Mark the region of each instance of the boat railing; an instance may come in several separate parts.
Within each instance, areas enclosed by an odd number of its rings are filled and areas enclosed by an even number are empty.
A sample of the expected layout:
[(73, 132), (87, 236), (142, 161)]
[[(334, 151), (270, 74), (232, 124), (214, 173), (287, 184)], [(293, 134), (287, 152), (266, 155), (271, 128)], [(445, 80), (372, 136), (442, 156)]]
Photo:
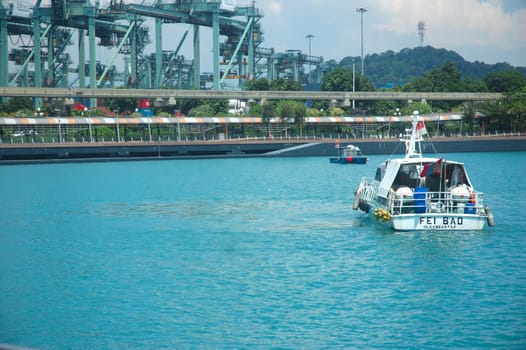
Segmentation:
[(417, 213), (421, 214), (436, 213), (454, 214), (477, 214), (484, 215), (485, 211), (484, 200), (484, 194), (481, 192), (472, 191), (469, 197), (465, 197), (457, 196), (448, 191), (443, 191), (439, 192), (424, 192), (420, 193), (416, 192), (411, 196), (399, 196), (393, 193), (389, 196), (387, 201), (388, 211), (392, 214)]

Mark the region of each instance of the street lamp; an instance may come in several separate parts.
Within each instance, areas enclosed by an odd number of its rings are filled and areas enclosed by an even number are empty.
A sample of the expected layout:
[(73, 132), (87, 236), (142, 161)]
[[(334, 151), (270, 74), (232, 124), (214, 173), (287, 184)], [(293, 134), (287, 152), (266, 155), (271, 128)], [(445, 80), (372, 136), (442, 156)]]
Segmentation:
[(59, 139), (59, 143), (62, 143), (61, 123), (61, 119), (60, 116), (61, 109), (57, 109), (57, 108), (53, 110), (55, 111), (57, 115), (58, 125)]
[(180, 124), (180, 116), (178, 114), (178, 110), (175, 110), (174, 113), (176, 115), (177, 121), (177, 127), (178, 137), (178, 141), (181, 141)]
[(352, 89), (353, 93), (352, 108), (354, 112), (355, 106), (355, 97), (354, 99), (355, 91), (355, 62), (353, 58), (352, 61)]
[(84, 107), (84, 111), (86, 116), (87, 116), (88, 124), (89, 129), (90, 143), (93, 143), (92, 124), (90, 113), (89, 115), (88, 113), (88, 108), (86, 107)]
[[(397, 116), (401, 116), (401, 112), (399, 108), (396, 108), (395, 113), (394, 111), (394, 116), (397, 117)], [(391, 118), (389, 118), (388, 136), (389, 138), (391, 137), (390, 134), (391, 122)]]
[(305, 37), (308, 39), (309, 45), (309, 83), (312, 83), (311, 70), (311, 41), (314, 36), (315, 35), (309, 34)]
[(357, 12), (360, 12), (361, 16), (361, 74), (364, 75), (364, 63), (363, 44), (363, 15), (366, 11), (367, 13), (367, 9), (366, 9), (362, 7), (356, 9)]
[(120, 143), (120, 138), (119, 121), (119, 110), (115, 110), (113, 111), (116, 115), (116, 119), (117, 133), (117, 142)]

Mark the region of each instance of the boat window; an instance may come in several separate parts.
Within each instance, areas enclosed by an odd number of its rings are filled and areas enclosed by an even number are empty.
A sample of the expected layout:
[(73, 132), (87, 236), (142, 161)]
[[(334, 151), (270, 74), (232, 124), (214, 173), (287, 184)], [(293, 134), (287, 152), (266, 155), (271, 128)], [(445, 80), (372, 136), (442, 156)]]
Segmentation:
[(406, 164), (401, 166), (399, 171), (393, 183), (393, 188), (397, 188), (401, 186), (406, 186), (411, 188), (418, 187), (420, 183), (420, 179), (417, 167), (417, 165), (411, 164)]
[(425, 181), (426, 187), (430, 190), (428, 191), (435, 192), (442, 191), (444, 188), (443, 184), (441, 184), (442, 179), (443, 180), (441, 176), (433, 175), (429, 176), (426, 176)]
[(381, 181), (382, 177), (383, 177), (382, 174), (382, 170), (379, 166), (376, 171), (375, 180), (380, 181)]
[(382, 164), (378, 166), (376, 171), (375, 180), (380, 181), (382, 180), (385, 173), (385, 164)]
[(465, 171), (462, 165), (458, 164), (448, 164), (446, 168), (446, 182), (448, 187), (456, 187), (456, 186), (464, 184), (470, 186), (469, 182), (466, 175)]

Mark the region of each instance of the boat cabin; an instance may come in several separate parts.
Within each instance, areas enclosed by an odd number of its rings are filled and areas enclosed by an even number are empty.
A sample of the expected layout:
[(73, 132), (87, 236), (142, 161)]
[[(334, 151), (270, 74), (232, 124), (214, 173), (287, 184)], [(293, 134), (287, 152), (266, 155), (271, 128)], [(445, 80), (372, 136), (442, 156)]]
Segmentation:
[(416, 207), (422, 206), (422, 210), (426, 210), (424, 206), (431, 207), (437, 204), (441, 207), (435, 211), (453, 211), (462, 207), (472, 199), (474, 193), (463, 163), (430, 158), (407, 159), (390, 160), (378, 166), (375, 179), (378, 183), (377, 194), (377, 200), (385, 205), (389, 202), (403, 210), (420, 210)]
[(411, 189), (422, 187), (426, 187), (430, 192), (441, 192), (462, 185), (472, 187), (463, 163), (438, 159), (432, 159), (421, 158), (416, 161), (415, 159), (392, 161), (388, 161), (379, 165), (376, 172), (375, 180), (379, 182), (379, 187), (378, 196), (386, 198), (390, 190), (395, 191), (402, 187), (407, 187)]
[(349, 145), (345, 146), (341, 146), (337, 148), (339, 158), (349, 158), (362, 157), (364, 156), (361, 151), (359, 147), (352, 145)]

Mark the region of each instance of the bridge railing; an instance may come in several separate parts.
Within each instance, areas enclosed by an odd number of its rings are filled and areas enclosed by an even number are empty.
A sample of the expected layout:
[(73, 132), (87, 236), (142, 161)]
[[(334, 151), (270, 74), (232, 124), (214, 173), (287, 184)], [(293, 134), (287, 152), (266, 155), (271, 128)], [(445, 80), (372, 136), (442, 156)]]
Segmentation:
[[(49, 132), (41, 134), (37, 133), (30, 135), (10, 135), (6, 137), (0, 137), (0, 145), (4, 145), (8, 144), (15, 145), (62, 144), (104, 144), (113, 143), (117, 144), (134, 143), (162, 143), (193, 142), (233, 142), (268, 141), (311, 142), (333, 140), (388, 140), (399, 141), (399, 135), (390, 135), (367, 134), (363, 137), (354, 133), (321, 133), (301, 135), (297, 134), (279, 135), (281, 134), (259, 135), (241, 135), (239, 134), (227, 136), (223, 134), (216, 134), (206, 135), (198, 134), (172, 135), (156, 135), (122, 136), (110, 135), (90, 136), (86, 133), (73, 135), (71, 133), (65, 132), (60, 136), (58, 132)], [(460, 138), (483, 136), (493, 137), (506, 136), (522, 136), (526, 135), (525, 133), (515, 132), (498, 132), (494, 133), (469, 133), (433, 136), (432, 140), (449, 137), (462, 137)]]

